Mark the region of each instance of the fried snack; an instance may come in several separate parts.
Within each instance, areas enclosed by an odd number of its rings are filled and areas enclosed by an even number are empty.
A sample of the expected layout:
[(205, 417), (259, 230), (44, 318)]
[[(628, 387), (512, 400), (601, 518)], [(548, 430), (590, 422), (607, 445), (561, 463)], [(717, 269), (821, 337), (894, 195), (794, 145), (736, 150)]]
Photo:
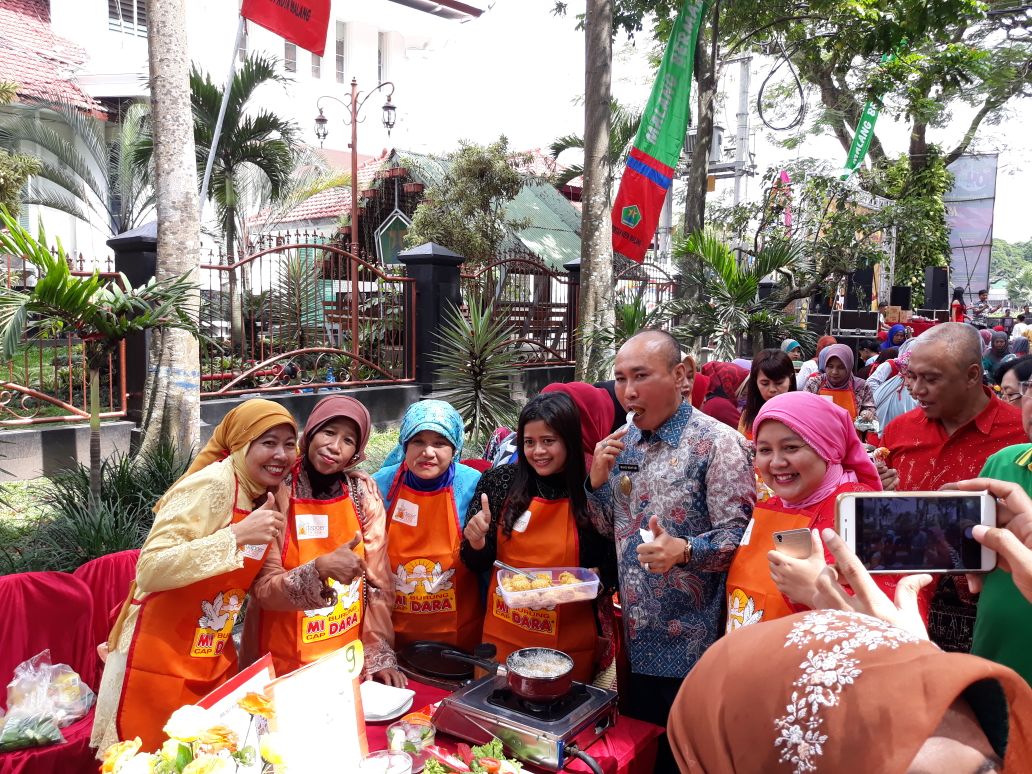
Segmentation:
[(552, 584), (550, 577), (540, 575), (529, 585), (533, 589), (548, 589)]
[(560, 575), (558, 580), (560, 585), (566, 585), (575, 584), (581, 581), (574, 575), (567, 571), (563, 571)]

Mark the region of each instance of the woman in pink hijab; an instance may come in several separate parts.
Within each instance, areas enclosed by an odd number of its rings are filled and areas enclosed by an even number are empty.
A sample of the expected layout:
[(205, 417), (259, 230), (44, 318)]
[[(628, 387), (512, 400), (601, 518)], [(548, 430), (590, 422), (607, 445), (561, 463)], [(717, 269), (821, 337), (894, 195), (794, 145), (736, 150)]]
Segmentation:
[[(773, 397), (760, 409), (753, 424), (756, 454), (755, 464), (765, 484), (772, 490), (775, 496), (755, 507), (751, 522), (729, 570), (727, 582), (729, 631), (743, 626), (784, 616), (809, 607), (816, 578), (824, 563), (833, 563), (832, 555), (814, 547), (821, 545), (811, 538), (811, 558), (797, 559), (774, 549), (773, 533), (787, 530), (835, 528), (835, 501), (841, 493), (879, 491), (883, 489), (876, 469), (859, 440), (847, 411), (828, 400), (808, 392), (791, 392)], [(891, 598), (899, 576), (877, 575), (877, 582)]]

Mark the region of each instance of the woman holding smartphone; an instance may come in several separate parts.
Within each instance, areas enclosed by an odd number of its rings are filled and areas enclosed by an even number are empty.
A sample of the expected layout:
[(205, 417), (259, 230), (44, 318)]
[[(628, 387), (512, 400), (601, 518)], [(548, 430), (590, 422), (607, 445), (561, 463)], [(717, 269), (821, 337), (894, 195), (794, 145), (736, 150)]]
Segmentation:
[(746, 389), (746, 402), (738, 429), (749, 441), (753, 440), (752, 425), (759, 411), (766, 402), (778, 395), (796, 390), (794, 363), (784, 351), (777, 349), (764, 349), (753, 358)]
[[(881, 491), (878, 473), (859, 440), (847, 413), (840, 407), (810, 392), (792, 392), (773, 397), (759, 411), (753, 425), (756, 451), (755, 464), (765, 483), (775, 495), (754, 509), (753, 516), (730, 567), (727, 580), (728, 608), (728, 631), (754, 623), (776, 619), (809, 606), (814, 580), (824, 564), (770, 550), (775, 546), (774, 533), (792, 530), (834, 528), (835, 500), (842, 492)], [(815, 541), (807, 534), (801, 557), (814, 552)], [(789, 599), (801, 605), (794, 609)], [(886, 583), (889, 593), (895, 585)]]
[[(582, 434), (583, 418), (569, 395), (553, 391), (533, 398), (521, 412), (517, 432), (518, 462), (492, 469), (483, 475), (471, 507), (462, 545), (462, 559), (475, 573), (491, 571), (495, 558), (516, 567), (572, 567), (615, 568), (614, 542), (604, 538), (592, 527), (584, 485), (586, 474)], [(526, 647), (548, 647), (563, 651), (574, 659), (574, 680), (589, 681), (601, 670), (596, 654), (599, 628), (593, 601), (567, 603), (550, 610), (509, 610), (492, 581), (483, 630), (485, 642), (496, 644), (499, 661), (515, 650)]]

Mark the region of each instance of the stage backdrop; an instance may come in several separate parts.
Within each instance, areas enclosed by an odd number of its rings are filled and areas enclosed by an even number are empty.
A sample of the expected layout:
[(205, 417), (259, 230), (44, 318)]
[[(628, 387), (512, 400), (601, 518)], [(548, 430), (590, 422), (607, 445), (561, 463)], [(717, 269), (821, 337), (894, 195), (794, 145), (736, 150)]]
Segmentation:
[(961, 286), (965, 288), (969, 306), (976, 299), (979, 289), (989, 289), (989, 281), (998, 154), (963, 155), (948, 167), (955, 178), (953, 188), (946, 196), (947, 222), (950, 228), (951, 266), (951, 288)]

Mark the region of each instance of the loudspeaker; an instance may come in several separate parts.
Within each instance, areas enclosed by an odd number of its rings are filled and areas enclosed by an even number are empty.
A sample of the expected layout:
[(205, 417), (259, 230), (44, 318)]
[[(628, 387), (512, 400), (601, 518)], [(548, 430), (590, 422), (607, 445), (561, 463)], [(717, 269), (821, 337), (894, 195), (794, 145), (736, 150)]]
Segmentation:
[(837, 337), (841, 334), (851, 335), (861, 337), (875, 335), (878, 329), (878, 313), (871, 311), (847, 310), (838, 310), (832, 314), (832, 335)]
[(873, 266), (852, 272), (847, 277), (847, 281), (843, 309), (870, 309), (873, 289), (874, 275)]
[(890, 293), (890, 305), (899, 307), (904, 310), (911, 310), (912, 294), (912, 289), (908, 286), (892, 286)]
[(945, 268), (935, 267), (926, 267), (925, 276), (925, 307), (934, 310), (949, 309), (950, 305), (950, 295), (948, 284), (948, 273)]
[(807, 317), (806, 325), (808, 330), (813, 332), (821, 336), (829, 333), (831, 316), (827, 314), (820, 314), (810, 313)]

